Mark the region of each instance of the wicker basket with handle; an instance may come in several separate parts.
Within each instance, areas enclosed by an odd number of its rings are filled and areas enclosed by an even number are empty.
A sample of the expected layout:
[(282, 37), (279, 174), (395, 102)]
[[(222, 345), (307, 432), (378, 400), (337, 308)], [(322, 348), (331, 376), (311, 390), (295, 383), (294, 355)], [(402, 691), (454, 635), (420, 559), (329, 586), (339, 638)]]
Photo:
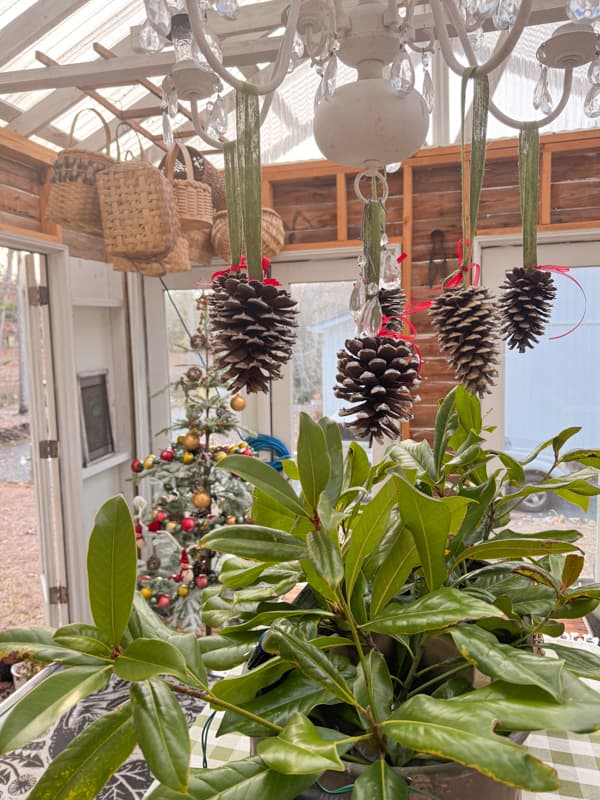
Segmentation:
[(152, 261), (139, 261), (121, 257), (112, 257), (113, 270), (124, 272), (136, 272), (146, 277), (160, 277), (170, 272), (181, 272), (191, 270), (190, 258), (187, 240), (181, 235), (177, 240), (176, 244), (172, 251), (163, 259)]
[[(225, 188), (223, 173), (215, 167), (197, 150), (187, 144), (187, 151), (192, 163), (193, 173), (194, 180), (209, 185), (212, 191), (212, 200), (215, 210), (222, 210), (226, 208)], [(175, 179), (184, 178), (189, 174), (183, 158), (176, 154), (174, 166), (174, 175)], [(160, 165), (162, 170), (165, 166), (167, 157), (165, 155)]]
[[(280, 216), (275, 210), (268, 208), (263, 208), (261, 222), (262, 250), (263, 256), (271, 259), (278, 255), (283, 248), (285, 240), (285, 232), (283, 222)], [(211, 240), (216, 254), (229, 264), (231, 259), (227, 214), (227, 211), (221, 211), (216, 214), (212, 230)]]
[[(212, 188), (207, 184), (194, 179), (194, 170), (191, 158), (186, 146), (181, 144), (175, 144), (168, 153), (165, 164), (165, 174), (171, 185), (173, 191), (174, 199), (181, 227), (185, 233), (189, 230), (208, 229), (212, 226), (214, 215)], [(178, 151), (182, 156), (185, 169), (184, 175), (175, 176), (175, 164)]]
[[(67, 147), (59, 153), (52, 167), (50, 182), (50, 188), (46, 210), (47, 219), (74, 230), (86, 233), (97, 234), (103, 232), (97, 187), (97, 175), (112, 166), (113, 162), (109, 154), (111, 139), (109, 128), (102, 115), (94, 108), (82, 109), (74, 116), (69, 134)], [(105, 154), (72, 145), (77, 120), (83, 111), (91, 111), (100, 118), (105, 135)]]
[(210, 265), (215, 255), (211, 241), (211, 230), (206, 230), (189, 231), (184, 234), (189, 246), (189, 256), (192, 262), (202, 265)]

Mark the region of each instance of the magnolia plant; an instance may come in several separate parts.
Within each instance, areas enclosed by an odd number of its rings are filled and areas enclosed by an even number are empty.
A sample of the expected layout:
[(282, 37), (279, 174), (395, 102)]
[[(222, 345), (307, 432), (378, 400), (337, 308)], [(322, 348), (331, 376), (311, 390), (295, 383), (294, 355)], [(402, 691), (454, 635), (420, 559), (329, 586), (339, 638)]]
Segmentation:
[[(53, 632), (39, 627), (0, 633), (0, 652), (19, 651), (38, 661), (59, 662), (64, 668), (49, 675), (7, 713), (0, 726), (0, 751), (6, 752), (33, 740), (79, 699), (104, 687), (112, 674), (130, 684), (130, 701), (92, 723), (54, 760), (29, 798), (93, 798), (138, 743), (160, 786), (151, 793), (152, 800), (293, 800), (328, 772), (341, 772), (357, 761), (362, 771), (351, 789), (353, 800), (406, 798), (413, 787), (400, 767), (439, 759), (467, 765), (496, 781), (538, 792), (557, 790), (556, 772), (515, 742), (509, 733), (553, 728), (585, 733), (600, 728), (600, 695), (581, 678), (600, 678), (600, 657), (549, 641), (542, 656), (534, 646), (537, 634), (559, 635), (564, 627), (556, 620), (588, 614), (600, 601), (600, 585), (575, 586), (584, 562), (576, 530), (548, 530), (523, 535), (509, 528), (511, 512), (529, 492), (552, 492), (583, 507), (599, 489), (594, 485), (600, 454), (596, 451), (560, 452), (577, 429), (569, 429), (540, 446), (524, 463), (485, 447), (479, 401), (458, 386), (440, 404), (433, 443), (406, 441), (391, 446), (380, 463), (371, 466), (364, 450), (353, 442), (345, 456), (337, 424), (301, 417), (296, 461), (284, 463), (288, 479), (256, 459), (231, 455), (219, 464), (254, 485), (253, 525), (232, 525), (211, 531), (200, 544), (227, 554), (219, 585), (205, 591), (204, 619), (221, 632), (203, 638), (173, 633), (157, 620), (135, 588), (135, 535), (124, 499), (114, 497), (99, 511), (89, 545), (88, 570), (92, 624), (70, 624)], [(235, 731), (256, 739), (256, 755), (215, 769), (190, 769), (190, 738), (176, 693), (197, 696), (224, 713), (219, 733)], [(576, 462), (576, 471), (528, 487), (523, 466), (545, 448), (553, 453), (555, 463)], [(213, 682), (207, 672), (245, 664), (251, 652), (254, 668)], [(279, 599), (298, 585), (305, 586), (293, 603)]]

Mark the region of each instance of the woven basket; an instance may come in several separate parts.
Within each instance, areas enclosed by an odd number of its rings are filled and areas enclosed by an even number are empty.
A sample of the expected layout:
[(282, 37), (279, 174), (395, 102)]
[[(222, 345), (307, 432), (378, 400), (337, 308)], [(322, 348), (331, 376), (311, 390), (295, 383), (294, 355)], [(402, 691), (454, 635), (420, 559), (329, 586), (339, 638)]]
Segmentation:
[(191, 232), (189, 231), (183, 233), (188, 243), (190, 260), (195, 263), (202, 265), (210, 265), (214, 257), (214, 252), (211, 242), (211, 230), (199, 230)]
[[(225, 189), (223, 173), (216, 168), (196, 149), (187, 145), (187, 151), (192, 163), (193, 173), (194, 180), (209, 185), (212, 191), (212, 197), (213, 207), (218, 211), (226, 208)], [(174, 165), (174, 179), (184, 179), (189, 175), (186, 165), (181, 157), (177, 154)], [(167, 156), (160, 163), (161, 170), (165, 167)]]
[[(73, 230), (94, 234), (102, 233), (102, 226), (96, 179), (99, 172), (105, 170), (113, 164), (109, 154), (111, 138), (109, 129), (102, 115), (94, 108), (86, 108), (78, 112), (73, 119), (66, 148), (60, 152), (52, 168), (50, 188), (45, 214), (48, 220), (61, 224)], [(105, 134), (106, 155), (71, 145), (73, 141), (75, 127), (79, 116), (84, 111), (92, 111), (100, 118)]]
[(171, 186), (160, 170), (148, 163), (130, 161), (116, 164), (98, 176), (98, 190), (107, 255), (111, 258), (119, 256), (136, 260), (158, 261), (170, 253), (177, 241), (179, 230)]
[[(262, 256), (271, 259), (278, 255), (283, 248), (285, 240), (285, 232), (283, 222), (279, 214), (271, 208), (263, 208), (261, 223), (262, 247)], [(228, 263), (232, 262), (231, 257), (227, 215), (227, 211), (221, 211), (216, 214), (213, 225), (211, 239), (213, 247), (218, 256)]]
[[(186, 146), (177, 144), (172, 147), (167, 156), (165, 167), (165, 174), (171, 185), (178, 216), (183, 231), (203, 229), (209, 229), (212, 225), (214, 217), (214, 212), (211, 187), (207, 184), (195, 180), (192, 162)], [(175, 167), (176, 157), (178, 152), (182, 153), (185, 170), (182, 175), (175, 177)]]
[(175, 246), (171, 252), (167, 256), (160, 260), (152, 261), (138, 261), (121, 257), (112, 257), (113, 270), (124, 272), (136, 272), (146, 277), (159, 277), (163, 276), (169, 272), (181, 272), (190, 270), (191, 267), (187, 241), (183, 237), (179, 237)]

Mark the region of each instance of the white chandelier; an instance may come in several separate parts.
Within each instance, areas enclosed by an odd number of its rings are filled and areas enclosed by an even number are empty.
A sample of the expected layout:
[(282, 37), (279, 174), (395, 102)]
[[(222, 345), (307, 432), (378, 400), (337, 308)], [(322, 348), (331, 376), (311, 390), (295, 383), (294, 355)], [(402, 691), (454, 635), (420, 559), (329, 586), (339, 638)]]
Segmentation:
[[(450, 70), (461, 76), (467, 67), (475, 68), (475, 76), (489, 74), (508, 60), (526, 26), (542, 20), (540, 9), (551, 10), (553, 21), (566, 20), (536, 52), (541, 72), (533, 95), (533, 107), (544, 115), (536, 122), (540, 128), (552, 122), (564, 109), (571, 94), (574, 68), (588, 63), (589, 88), (583, 105), (587, 117), (600, 117), (600, 39), (592, 24), (600, 18), (600, 0), (537, 0), (414, 0), (292, 0), (281, 21), (285, 31), (268, 76), (256, 87), (263, 98), (261, 121), (266, 117), (273, 94), (300, 62), (308, 59), (321, 78), (315, 99), (314, 136), (323, 155), (338, 164), (369, 169), (395, 164), (414, 154), (424, 144), (435, 99), (430, 67), (432, 54), (439, 52)], [(235, 20), (240, 15), (238, 0), (145, 0), (147, 19), (139, 34), (139, 44), (145, 51), (156, 52), (170, 39), (174, 49), (176, 63), (163, 84), (163, 130), (167, 145), (173, 142), (172, 124), (179, 100), (189, 101), (196, 131), (208, 146), (221, 148), (228, 128), (222, 95), (224, 83), (237, 91), (245, 83), (224, 66), (218, 38), (209, 30), (208, 7), (227, 19)], [(488, 60), (478, 63), (476, 46), (484, 31), (501, 31), (497, 45)], [(548, 69), (563, 71), (562, 95), (555, 104), (549, 91)], [(338, 60), (357, 70), (356, 81), (336, 86)], [(526, 122), (514, 119), (490, 101), (489, 111), (497, 120), (519, 130)], [(414, 58), (422, 59), (423, 81), (420, 92), (415, 85)], [(462, 61), (455, 54), (462, 49)]]

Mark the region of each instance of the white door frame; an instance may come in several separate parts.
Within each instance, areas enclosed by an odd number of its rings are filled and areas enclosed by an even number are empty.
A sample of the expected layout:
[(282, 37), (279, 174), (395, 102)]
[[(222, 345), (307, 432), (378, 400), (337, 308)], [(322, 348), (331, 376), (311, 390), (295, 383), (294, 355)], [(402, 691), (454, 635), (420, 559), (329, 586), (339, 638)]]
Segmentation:
[[(68, 608), (60, 604), (48, 604), (49, 623), (54, 626), (66, 623), (72, 616), (73, 596), (85, 582), (82, 575), (71, 574), (72, 566), (81, 562), (85, 555), (79, 552), (82, 542), (81, 531), (83, 515), (81, 505), (81, 450), (78, 421), (79, 415), (75, 365), (68, 265), (68, 251), (66, 246), (31, 238), (0, 232), (0, 245), (22, 251), (40, 253), (46, 257), (46, 273), (49, 277), (50, 293), (49, 308), (52, 340), (53, 390), (55, 397), (61, 399), (56, 404), (56, 422), (59, 438), (59, 454), (60, 486), (36, 486), (36, 493), (47, 491), (57, 493), (60, 489), (60, 497), (53, 496), (52, 501), (62, 514), (62, 525), (60, 530), (40, 531), (40, 535), (49, 535), (52, 541), (55, 565), (62, 565), (63, 576), (48, 574), (48, 585), (62, 585), (54, 582), (66, 578), (70, 593)], [(33, 407), (36, 401), (34, 387), (30, 387), (30, 403)], [(39, 453), (33, 452), (33, 459), (39, 458)], [(40, 493), (38, 503), (45, 499)], [(38, 475), (43, 476), (43, 471), (37, 470)], [(41, 515), (40, 526), (44, 522)]]

